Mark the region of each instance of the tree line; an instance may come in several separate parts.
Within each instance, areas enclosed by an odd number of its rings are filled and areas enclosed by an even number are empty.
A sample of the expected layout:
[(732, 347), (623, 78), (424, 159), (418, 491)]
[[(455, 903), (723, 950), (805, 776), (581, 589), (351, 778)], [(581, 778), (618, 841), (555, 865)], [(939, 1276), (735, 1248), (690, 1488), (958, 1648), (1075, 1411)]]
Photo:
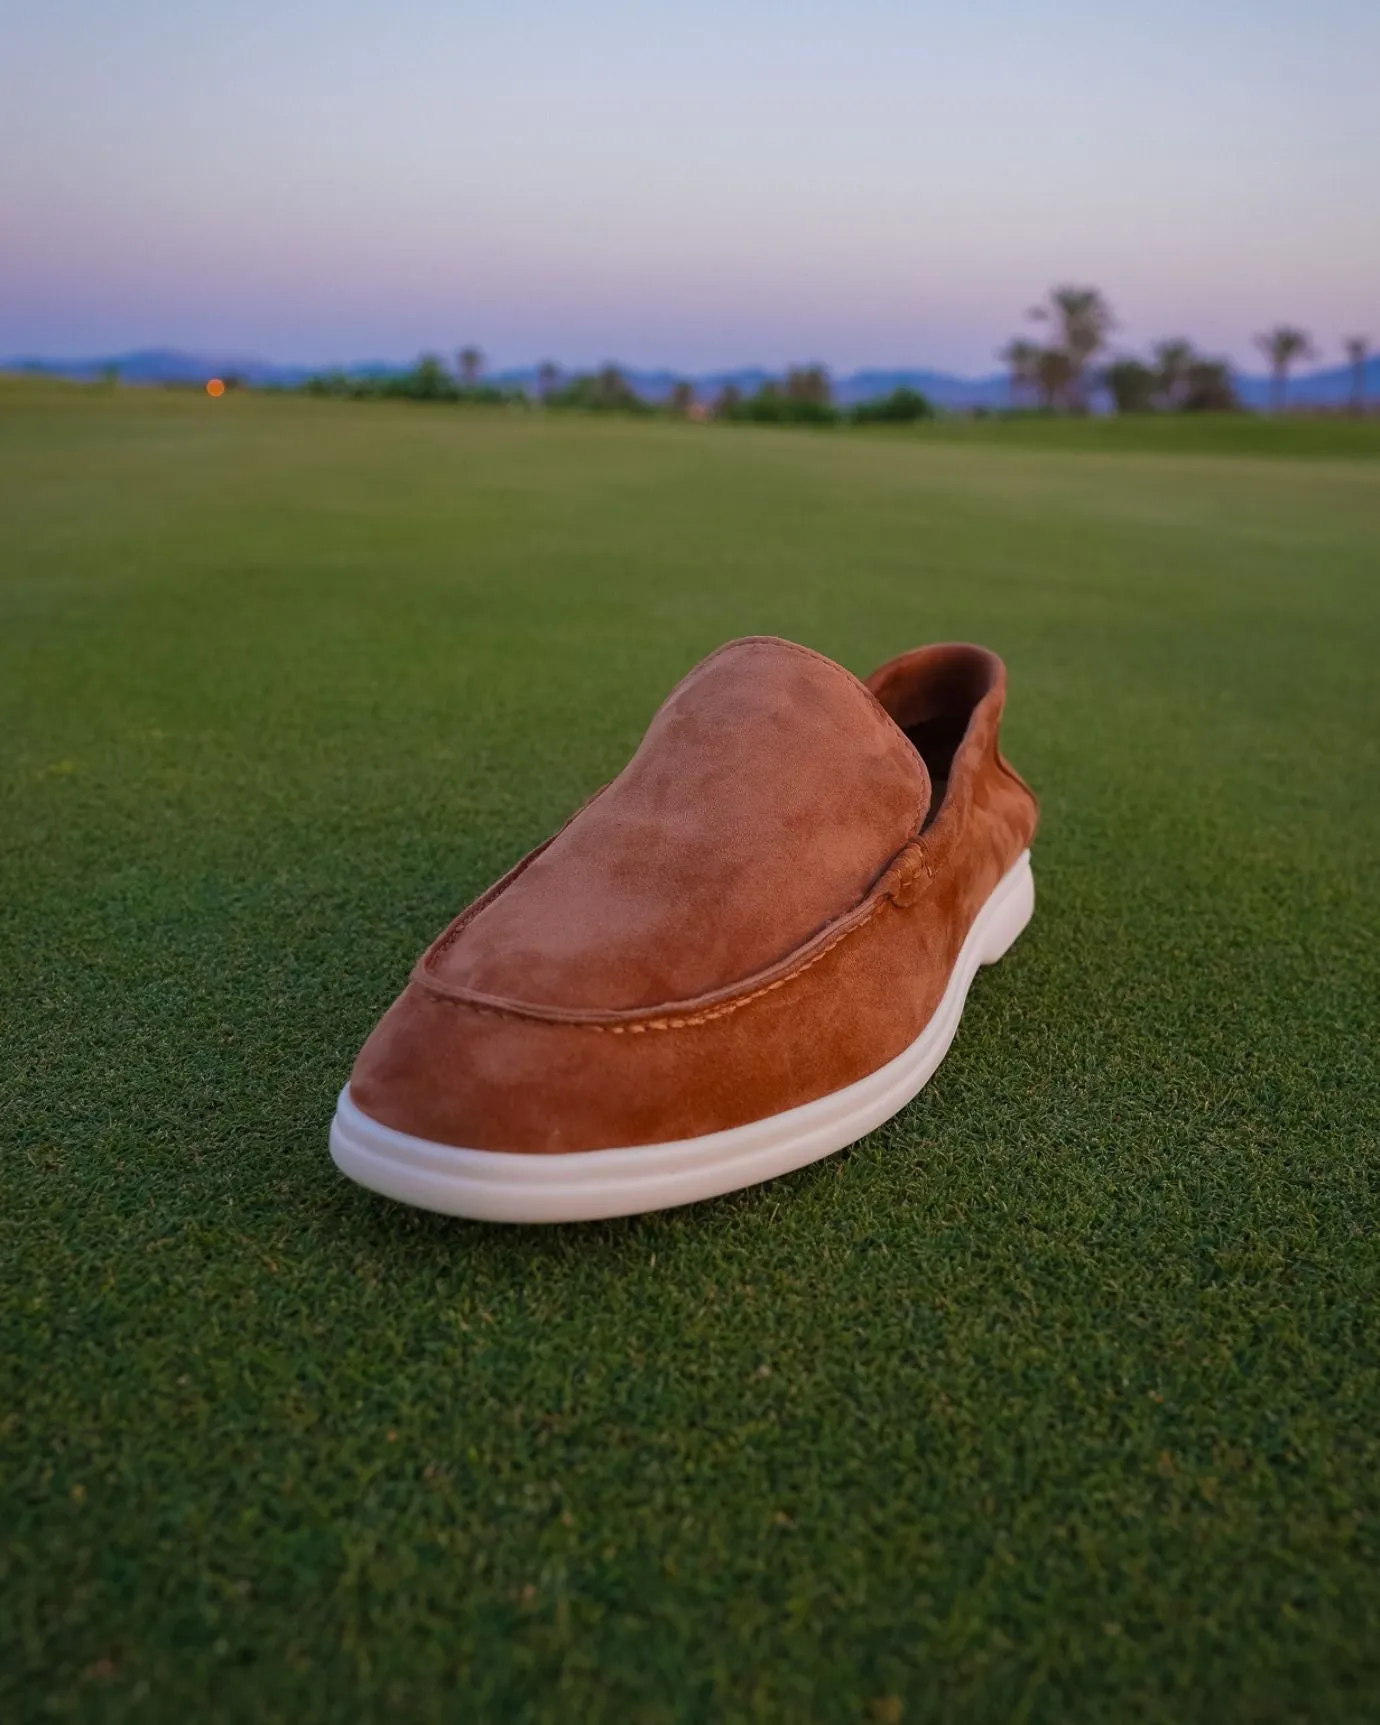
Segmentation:
[(459, 351), (452, 369), (436, 354), (424, 354), (411, 369), (394, 373), (351, 374), (339, 369), (314, 375), (301, 387), (310, 395), (348, 399), (394, 399), (492, 405), (540, 405), (549, 409), (668, 416), (689, 419), (715, 418), (737, 423), (787, 423), (824, 425), (842, 423), (910, 423), (935, 416), (934, 404), (921, 392), (905, 386), (846, 409), (835, 403), (829, 372), (819, 364), (790, 368), (782, 379), (768, 379), (751, 395), (729, 382), (709, 400), (701, 400), (689, 380), (676, 381), (663, 402), (653, 404), (638, 394), (622, 369), (612, 363), (587, 373), (564, 374), (553, 361), (537, 367), (535, 397), (522, 389), (484, 382), (484, 356), (478, 348), (467, 347)]
[[(1048, 412), (1087, 413), (1094, 390), (1104, 389), (1118, 413), (1241, 411), (1242, 405), (1227, 361), (1198, 353), (1187, 339), (1176, 337), (1155, 342), (1148, 359), (1126, 354), (1099, 364), (1117, 322), (1105, 297), (1095, 288), (1067, 285), (1054, 288), (1028, 315), (1051, 332), (1044, 344), (1020, 336), (1010, 342), (1000, 355), (1010, 371), (1012, 400)], [(1270, 367), (1272, 412), (1286, 407), (1289, 374), (1295, 363), (1318, 356), (1308, 333), (1283, 323), (1253, 339)], [(1352, 336), (1342, 343), (1351, 374), (1349, 406), (1358, 414), (1365, 408), (1365, 370), (1370, 346), (1366, 337)]]
[[(489, 405), (540, 405), (548, 409), (722, 420), (738, 423), (813, 425), (911, 423), (935, 417), (935, 406), (922, 392), (905, 386), (847, 408), (837, 404), (828, 372), (822, 365), (796, 366), (747, 395), (731, 382), (703, 401), (688, 380), (676, 381), (664, 401), (654, 404), (641, 396), (616, 364), (569, 376), (550, 360), (537, 368), (534, 394), (484, 380), (485, 356), (479, 348), (466, 345), (449, 368), (439, 355), (424, 354), (412, 368), (394, 373), (352, 374), (336, 370), (313, 375), (303, 387), (308, 394), (351, 399), (397, 399)], [(1106, 356), (1116, 320), (1106, 299), (1095, 287), (1059, 286), (1028, 314), (1049, 332), (1045, 342), (1016, 337), (1001, 351), (1010, 379), (1010, 409), (1015, 412), (1086, 414), (1104, 397), (1121, 414), (1239, 412), (1243, 407), (1228, 361), (1199, 353), (1184, 337), (1157, 341), (1146, 359), (1133, 355)], [(1255, 338), (1270, 367), (1272, 410), (1284, 409), (1291, 367), (1317, 353), (1308, 334), (1292, 326), (1283, 324)], [(1364, 412), (1368, 340), (1357, 335), (1343, 344), (1351, 370), (1350, 407)]]

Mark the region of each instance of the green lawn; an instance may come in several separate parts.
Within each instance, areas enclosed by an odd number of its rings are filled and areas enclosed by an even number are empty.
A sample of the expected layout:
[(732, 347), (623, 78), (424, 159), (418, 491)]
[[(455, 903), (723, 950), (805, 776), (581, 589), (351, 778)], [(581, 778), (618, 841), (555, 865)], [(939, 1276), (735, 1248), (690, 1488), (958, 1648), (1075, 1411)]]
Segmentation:
[(947, 418), (915, 427), (912, 433), (928, 439), (1052, 451), (1089, 451), (1173, 454), (1204, 453), (1231, 455), (1350, 457), (1380, 457), (1380, 414), (1357, 420), (1343, 415), (1311, 417), (1290, 415), (1280, 420), (1254, 415), (1196, 415), (1186, 417), (1158, 414), (1143, 416), (1047, 419), (1036, 416), (972, 419)]
[[(1152, 454), (1072, 447), (1069, 434), (830, 434), (10, 385), (0, 388), (0, 1336), (0, 1718), (305, 1721), (1275, 1721), (1380, 1719), (1380, 1072), (1380, 460), (1276, 455), (1203, 453), (1197, 426)], [(669, 685), (719, 641), (756, 630), (796, 637), (860, 670), (928, 638), (986, 641), (1011, 664), (1010, 754), (1043, 796), (1036, 921), (1005, 963), (980, 977), (951, 1056), (916, 1103), (853, 1150), (774, 1185), (687, 1211), (594, 1227), (510, 1231), (411, 1213), (348, 1185), (327, 1160), (326, 1126), (355, 1049), (432, 933), (624, 761)]]

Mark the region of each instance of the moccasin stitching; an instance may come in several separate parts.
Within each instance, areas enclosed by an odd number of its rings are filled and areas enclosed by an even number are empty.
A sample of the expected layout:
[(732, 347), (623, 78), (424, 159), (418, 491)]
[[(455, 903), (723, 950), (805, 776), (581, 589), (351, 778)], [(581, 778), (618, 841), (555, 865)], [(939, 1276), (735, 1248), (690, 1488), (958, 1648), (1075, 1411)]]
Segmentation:
[[(425, 959), (414, 969), (412, 982), (435, 1001), (494, 1016), (516, 1018), (560, 1027), (579, 1028), (613, 1034), (640, 1034), (646, 1031), (687, 1028), (719, 1020), (796, 980), (847, 939), (867, 927), (888, 904), (905, 912), (916, 902), (924, 888), (900, 901), (896, 896), (897, 883), (890, 880), (898, 859), (894, 859), (869, 897), (847, 914), (832, 936), (815, 950), (799, 949), (805, 953), (796, 963), (784, 960), (791, 968), (759, 986), (688, 1011), (646, 1018), (635, 1012), (595, 1016), (479, 994), (442, 985), (424, 970)], [(906, 884), (929, 886), (935, 876), (919, 840), (904, 848), (916, 856), (916, 871), (907, 871)], [(654, 1014), (655, 1007), (642, 1010)]]
[[(444, 985), (432, 973), (431, 965), (449, 950), (471, 920), (514, 882), (607, 788), (606, 783), (569, 816), (559, 829), (492, 885), (454, 920), (417, 962), (410, 980), (435, 1000), (492, 1015), (619, 1034), (637, 1034), (649, 1029), (668, 1030), (714, 1021), (794, 980), (828, 954), (839, 942), (868, 924), (887, 901), (905, 910), (915, 902), (915, 873), (909, 870), (903, 884), (890, 879), (908, 853), (916, 852), (918, 868), (932, 882), (933, 870), (919, 840), (911, 840), (884, 869), (872, 891), (877, 900), (864, 911), (865, 899), (843, 916), (846, 923), (829, 942), (781, 976), (744, 995), (735, 995), (693, 1012), (655, 1019), (612, 1015), (603, 1020), (574, 1012), (569, 1016), (538, 1004), (504, 1000)], [(784, 650), (827, 667), (839, 676), (904, 742), (904, 736), (868, 686), (838, 663), (806, 647), (771, 636), (751, 636), (723, 645), (696, 667), (693, 676), (719, 656), (735, 650), (767, 647)]]

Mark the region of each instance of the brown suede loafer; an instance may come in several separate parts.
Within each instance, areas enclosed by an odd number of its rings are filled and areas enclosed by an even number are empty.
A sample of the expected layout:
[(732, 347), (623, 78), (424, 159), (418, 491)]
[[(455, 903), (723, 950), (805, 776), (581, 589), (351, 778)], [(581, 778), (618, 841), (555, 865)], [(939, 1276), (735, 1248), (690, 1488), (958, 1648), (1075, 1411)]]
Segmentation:
[(765, 636), (729, 643), (698, 665), (667, 698), (628, 766), (563, 826), (463, 912), (430, 948), (361, 1051), (331, 1127), (331, 1152), (342, 1171), (382, 1194), (438, 1211), (506, 1222), (580, 1220), (653, 1210), (716, 1196), (803, 1166), (849, 1144), (894, 1114), (923, 1087), (949, 1047), (977, 967), (998, 960), (1028, 922), (1034, 905), (1029, 853), (1038, 804), (998, 748), (1006, 669), (993, 653), (970, 645), (927, 646), (890, 662), (864, 683), (823, 655)]

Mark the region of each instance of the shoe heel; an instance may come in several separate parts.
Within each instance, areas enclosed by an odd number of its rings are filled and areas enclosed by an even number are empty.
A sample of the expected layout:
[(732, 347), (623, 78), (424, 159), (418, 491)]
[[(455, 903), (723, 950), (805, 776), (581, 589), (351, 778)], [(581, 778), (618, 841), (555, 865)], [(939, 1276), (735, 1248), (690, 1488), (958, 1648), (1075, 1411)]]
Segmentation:
[(994, 892), (982, 914), (985, 924), (980, 952), (979, 963), (984, 966), (995, 964), (1004, 956), (1031, 920), (1035, 901), (1035, 893), (1029, 853), (1025, 852)]

